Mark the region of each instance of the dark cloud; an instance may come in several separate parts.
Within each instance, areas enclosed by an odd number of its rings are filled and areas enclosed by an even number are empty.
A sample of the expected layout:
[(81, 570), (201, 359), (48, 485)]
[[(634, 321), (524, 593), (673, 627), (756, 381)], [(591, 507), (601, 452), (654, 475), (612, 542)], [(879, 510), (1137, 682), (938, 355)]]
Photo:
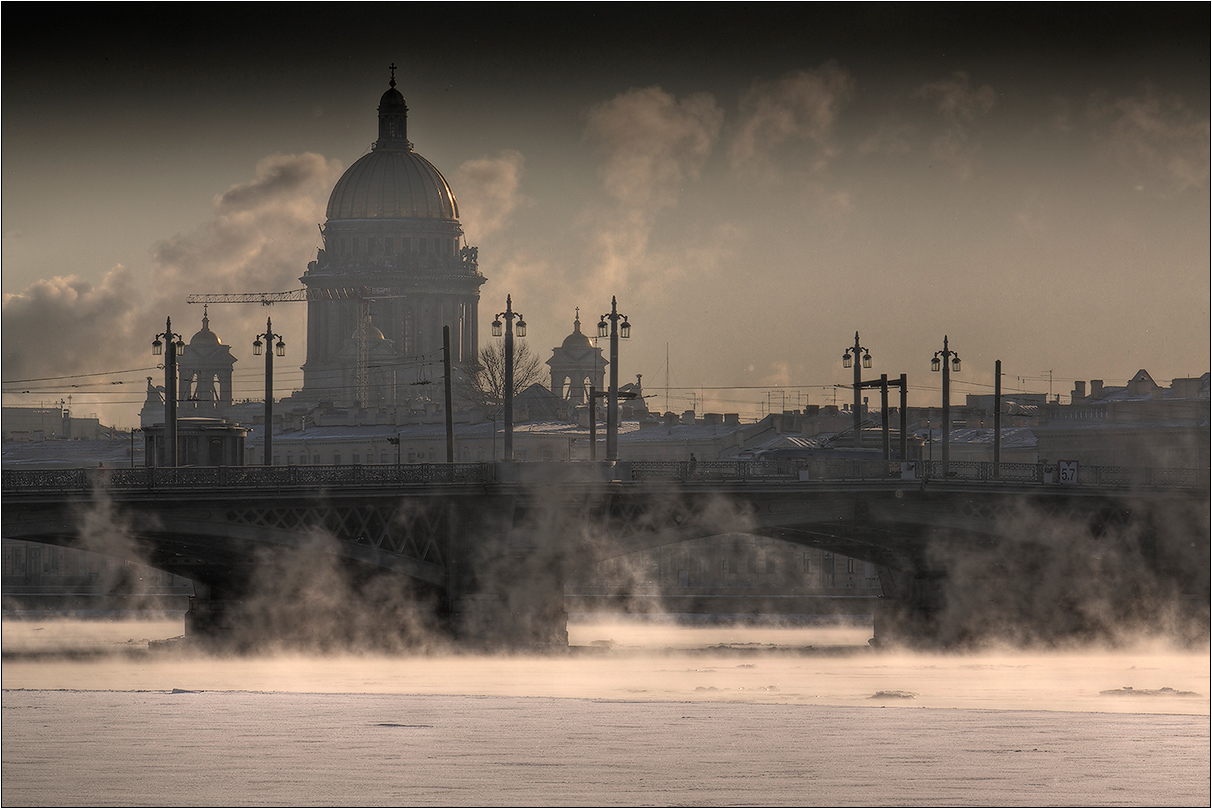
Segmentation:
[(1180, 192), (1208, 187), (1209, 174), (1210, 127), (1208, 118), (1197, 115), (1180, 96), (1173, 94), (1162, 95), (1152, 88), (1146, 87), (1136, 94), (1111, 98), (1105, 93), (1095, 94), (1087, 109), (1097, 128), (1097, 136), (1138, 181), (1168, 192)]
[[(2, 324), (4, 378), (21, 379), (130, 367), (134, 342), (132, 331), (136, 328), (134, 315), (144, 303), (135, 281), (123, 266), (110, 269), (97, 284), (75, 276), (41, 279), (18, 293), (4, 295)], [(147, 336), (149, 345), (153, 329), (149, 328)]]
[(454, 183), (458, 190), (460, 221), (471, 242), (500, 230), (515, 209), (530, 202), (519, 190), (525, 161), (523, 155), (516, 150), (508, 149), (501, 152), (495, 157), (486, 157), (466, 161), (460, 165), (453, 175)]
[(823, 167), (836, 153), (831, 141), (841, 106), (854, 94), (854, 81), (850, 74), (835, 62), (829, 62), (816, 69), (795, 71), (772, 81), (756, 80), (740, 101), (741, 121), (730, 149), (730, 157), (734, 167), (752, 169), (773, 179), (792, 167), (780, 167), (782, 171), (776, 170), (770, 155), (772, 150), (789, 141), (807, 142), (815, 146), (815, 153), (809, 159), (809, 167), (815, 170)]
[(606, 161), (600, 171), (605, 191), (624, 206), (633, 209), (649, 209), (675, 205), (685, 182), (696, 177), (716, 142), (723, 119), (723, 112), (709, 94), (699, 93), (680, 99), (658, 87), (630, 90), (592, 108), (587, 119), (586, 137), (605, 153)]
[(316, 154), (274, 155), (258, 162), (254, 181), (234, 186), (216, 198), (213, 218), (197, 230), (164, 240), (155, 247), (153, 280), (159, 297), (167, 304), (179, 303), (187, 293), (277, 291), (299, 287), (298, 278), (314, 255), (318, 234), (317, 225), (323, 221), (326, 197), (340, 174), (339, 165)]

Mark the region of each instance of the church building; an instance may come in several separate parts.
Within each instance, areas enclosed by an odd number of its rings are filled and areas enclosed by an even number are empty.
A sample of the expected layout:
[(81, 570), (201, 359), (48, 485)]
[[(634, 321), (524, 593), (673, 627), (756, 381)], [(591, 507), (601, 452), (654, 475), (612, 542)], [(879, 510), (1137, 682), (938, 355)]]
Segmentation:
[(396, 85), (394, 64), (390, 84), (378, 105), (378, 137), (370, 152), (352, 164), (335, 185), (328, 201), (322, 248), (301, 279), (308, 291), (307, 346), (303, 387), (298, 399), (375, 407), (402, 404), (419, 363), (441, 361), (444, 325), (450, 327), (452, 363), (474, 362), (478, 353), (478, 290), (486, 280), (478, 271), (477, 248), (466, 245), (455, 196), (440, 171), (417, 152), (407, 137), (407, 105)]

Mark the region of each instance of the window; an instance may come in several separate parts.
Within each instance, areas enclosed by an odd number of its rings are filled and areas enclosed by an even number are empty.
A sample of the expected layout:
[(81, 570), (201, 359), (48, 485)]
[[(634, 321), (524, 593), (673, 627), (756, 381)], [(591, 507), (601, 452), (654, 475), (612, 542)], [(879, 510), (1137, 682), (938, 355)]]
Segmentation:
[(847, 557), (847, 574), (853, 574), (857, 573), (857, 560), (853, 558)]
[(360, 460), (361, 458), (360, 453), (356, 451), (352, 453), (352, 464), (356, 465), (360, 464)]
[(802, 557), (802, 572), (806, 574), (810, 574), (813, 572), (813, 568), (811, 556), (809, 553), (804, 553)]
[(388, 453), (384, 452), (380, 454), (380, 464), (388, 464), (389, 462), (388, 457)]
[(342, 457), (340, 452), (333, 452), (333, 465), (341, 465), (342, 461)]
[(553, 450), (549, 447), (543, 447), (541, 450), (541, 461), (552, 461), (554, 458)]
[(313, 454), (313, 465), (321, 465), (321, 457), (318, 452)]

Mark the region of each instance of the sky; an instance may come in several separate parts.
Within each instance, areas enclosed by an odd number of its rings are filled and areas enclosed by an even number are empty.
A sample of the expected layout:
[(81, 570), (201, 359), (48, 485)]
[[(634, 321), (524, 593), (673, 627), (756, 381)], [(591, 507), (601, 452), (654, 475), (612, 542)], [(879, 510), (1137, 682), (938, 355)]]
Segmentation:
[[(321, 18), (268, 5), (143, 7), (5, 4), (2, 60), (3, 271), (2, 362), (5, 405), (72, 400), (72, 411), (124, 427), (136, 424), (148, 376), (164, 381), (149, 345), (168, 317), (187, 340), (200, 327), (201, 309), (184, 302), (189, 293), (291, 290), (316, 252), (328, 194), (343, 170), (368, 151), (377, 134), (375, 109), (393, 63), (409, 108), (409, 138), (453, 186), (468, 242), (480, 248), (482, 336), (508, 293), (528, 324), (527, 339), (543, 358), (569, 334), (577, 306), (588, 333), (616, 296), (633, 329), (620, 351), (620, 381), (642, 374), (651, 409), (736, 412), (753, 419), (768, 411), (851, 400), (842, 355), (857, 333), (873, 360), (869, 376), (907, 374), (914, 406), (938, 403), (942, 382), (929, 366), (945, 335), (964, 363), (952, 379), (953, 401), (992, 390), (995, 360), (1003, 360), (1004, 388), (1067, 395), (1076, 379), (1122, 384), (1143, 367), (1160, 383), (1209, 371), (1209, 9), (1207, 5), (703, 5), (574, 4), (542, 8), (494, 4), (346, 5)], [(210, 326), (234, 350), (237, 397), (260, 398), (264, 372), (250, 345), (269, 314), (288, 347), (275, 369), (276, 392), (302, 385), (306, 307), (212, 306)]]

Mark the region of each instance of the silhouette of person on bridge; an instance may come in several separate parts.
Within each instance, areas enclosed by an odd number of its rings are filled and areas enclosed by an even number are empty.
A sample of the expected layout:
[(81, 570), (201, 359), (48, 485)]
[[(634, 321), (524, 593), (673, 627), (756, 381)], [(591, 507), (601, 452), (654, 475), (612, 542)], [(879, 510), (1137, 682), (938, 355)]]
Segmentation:
[(694, 454), (695, 453), (691, 453), (688, 463), (688, 472), (687, 477), (693, 477), (695, 473), (697, 465), (697, 460)]

